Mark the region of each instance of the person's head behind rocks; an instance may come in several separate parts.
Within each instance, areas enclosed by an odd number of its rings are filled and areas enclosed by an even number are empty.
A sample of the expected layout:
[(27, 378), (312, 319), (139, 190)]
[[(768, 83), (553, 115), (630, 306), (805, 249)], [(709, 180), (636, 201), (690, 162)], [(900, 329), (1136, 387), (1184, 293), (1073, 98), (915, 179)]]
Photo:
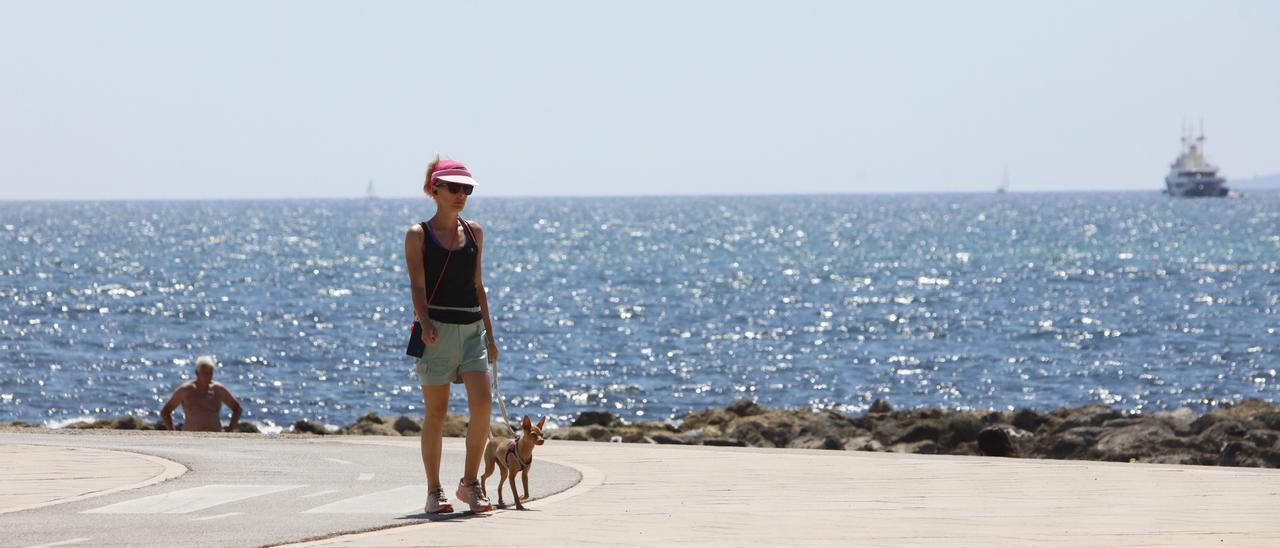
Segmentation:
[(1020, 453), (1005, 429), (996, 427), (988, 427), (980, 431), (977, 436), (977, 443), (980, 453), (984, 456), (1011, 457), (1019, 457)]

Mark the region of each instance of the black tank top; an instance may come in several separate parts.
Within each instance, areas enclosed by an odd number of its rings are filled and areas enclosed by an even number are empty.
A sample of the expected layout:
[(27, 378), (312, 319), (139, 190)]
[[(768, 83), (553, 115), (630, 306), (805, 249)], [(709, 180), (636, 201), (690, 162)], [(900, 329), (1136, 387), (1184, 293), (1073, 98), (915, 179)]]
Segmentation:
[(469, 324), (482, 320), (480, 311), (444, 310), (433, 307), (479, 309), (479, 300), (474, 280), (478, 248), (469, 225), (459, 217), (464, 229), (464, 243), (462, 247), (453, 251), (443, 272), (441, 270), (450, 251), (437, 238), (427, 222), (420, 223), (424, 231), (423, 262), (426, 285), (427, 297), (431, 299), (431, 291), (435, 288), (434, 299), (429, 302), (428, 316), (432, 319), (443, 323), (458, 324)]

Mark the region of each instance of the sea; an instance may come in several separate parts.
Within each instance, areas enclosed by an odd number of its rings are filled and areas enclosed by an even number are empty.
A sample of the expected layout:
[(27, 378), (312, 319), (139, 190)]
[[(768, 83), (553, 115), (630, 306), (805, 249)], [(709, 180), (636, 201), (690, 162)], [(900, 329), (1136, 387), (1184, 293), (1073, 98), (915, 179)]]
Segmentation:
[[(499, 346), (499, 388), (509, 411), (565, 424), (584, 410), (613, 412), (626, 420), (677, 421), (687, 412), (749, 399), (775, 407), (826, 409), (858, 415), (880, 398), (897, 408), (1042, 409), (1100, 402), (1132, 413), (1186, 407), (1199, 411), (1248, 398), (1280, 398), (1280, 191), (1254, 191), (1239, 199), (1174, 199), (1153, 192), (570, 198), (474, 198), (463, 215), (485, 226), (484, 277)], [(404, 231), (434, 212), (425, 198), (252, 201), (0, 202), (0, 418), (61, 426), (78, 419), (132, 415), (154, 420), (173, 389), (192, 376), (196, 356), (215, 356), (217, 376), (244, 405), (244, 418), (274, 432), (304, 418), (328, 425), (346, 425), (365, 413), (421, 415), (423, 403), (406, 347), (411, 319), (410, 292), (404, 257)], [(465, 392), (454, 389), (450, 410), (465, 412)]]

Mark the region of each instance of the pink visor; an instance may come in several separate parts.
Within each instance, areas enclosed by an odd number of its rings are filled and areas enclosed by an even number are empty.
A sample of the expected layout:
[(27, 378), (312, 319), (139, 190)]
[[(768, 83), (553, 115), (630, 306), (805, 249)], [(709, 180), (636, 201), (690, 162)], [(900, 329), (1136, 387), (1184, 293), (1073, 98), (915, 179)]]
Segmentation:
[(433, 187), (441, 181), (446, 182), (462, 184), (473, 186), (478, 186), (476, 182), (472, 177), (468, 169), (460, 162), (453, 160), (440, 160), (432, 174), (430, 179), (429, 186)]

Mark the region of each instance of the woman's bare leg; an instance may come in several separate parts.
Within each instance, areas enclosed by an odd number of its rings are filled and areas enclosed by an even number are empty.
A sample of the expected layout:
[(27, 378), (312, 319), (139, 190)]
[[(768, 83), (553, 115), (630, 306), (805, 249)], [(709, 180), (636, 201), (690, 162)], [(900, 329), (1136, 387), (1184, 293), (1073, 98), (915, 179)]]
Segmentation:
[(463, 478), (468, 480), (477, 479), (477, 476), (489, 434), (492, 402), (488, 372), (471, 371), (462, 373), (461, 376), (467, 392), (467, 398), (470, 415), (466, 441), (466, 454)]
[(441, 385), (421, 385), (424, 403), (424, 419), (420, 442), (421, 453), (429, 490), (441, 487), (440, 472), (441, 454), (443, 427), (447, 413), (448, 401), (450, 394), (450, 384)]

